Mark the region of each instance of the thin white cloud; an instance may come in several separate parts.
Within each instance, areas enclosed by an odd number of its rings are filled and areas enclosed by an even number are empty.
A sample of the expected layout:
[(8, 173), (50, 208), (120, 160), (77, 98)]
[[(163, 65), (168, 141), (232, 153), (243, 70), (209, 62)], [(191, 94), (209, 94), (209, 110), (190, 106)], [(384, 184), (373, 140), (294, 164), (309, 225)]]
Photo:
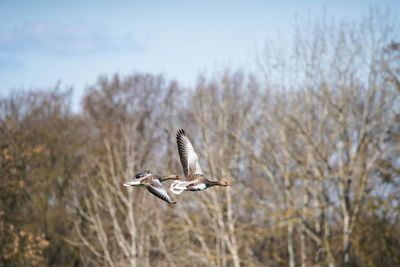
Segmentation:
[(118, 35), (111, 32), (103, 27), (85, 24), (69, 25), (64, 25), (42, 22), (36, 23), (25, 23), (21, 26), (10, 31), (4, 31), (0, 32), (0, 52), (10, 54), (18, 54), (26, 52), (35, 52), (44, 54), (71, 55), (76, 55), (96, 53), (102, 53), (125, 50), (142, 50), (143, 46), (134, 38), (133, 34)]

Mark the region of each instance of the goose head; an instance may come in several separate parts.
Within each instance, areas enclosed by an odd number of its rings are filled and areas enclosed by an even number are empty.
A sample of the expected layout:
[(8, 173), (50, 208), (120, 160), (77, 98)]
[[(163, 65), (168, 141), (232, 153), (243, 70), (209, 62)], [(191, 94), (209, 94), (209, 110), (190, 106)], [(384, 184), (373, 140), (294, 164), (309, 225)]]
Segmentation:
[(214, 186), (232, 186), (232, 184), (228, 182), (214, 181), (208, 181), (207, 186), (207, 187)]

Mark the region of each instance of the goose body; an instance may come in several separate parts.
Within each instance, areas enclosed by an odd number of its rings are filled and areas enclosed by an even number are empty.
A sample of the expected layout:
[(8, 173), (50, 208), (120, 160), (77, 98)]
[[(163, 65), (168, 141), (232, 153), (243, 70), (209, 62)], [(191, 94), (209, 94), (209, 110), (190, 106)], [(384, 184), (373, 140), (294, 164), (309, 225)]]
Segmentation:
[(203, 190), (209, 187), (214, 186), (231, 186), (230, 182), (212, 181), (208, 180), (203, 173), (200, 166), (197, 155), (190, 141), (186, 135), (183, 129), (182, 129), (177, 132), (177, 141), (178, 151), (180, 159), (181, 164), (186, 178), (185, 181), (176, 181), (171, 184), (170, 189), (174, 194), (180, 194), (185, 190), (192, 191), (196, 191)]
[(173, 202), (168, 194), (162, 184), (162, 181), (179, 179), (182, 178), (176, 175), (162, 176), (155, 175), (150, 173), (150, 171), (147, 171), (136, 174), (135, 177), (136, 179), (130, 182), (123, 184), (125, 186), (142, 186), (146, 187), (148, 191), (157, 197), (169, 203), (170, 204), (174, 204), (177, 202)]

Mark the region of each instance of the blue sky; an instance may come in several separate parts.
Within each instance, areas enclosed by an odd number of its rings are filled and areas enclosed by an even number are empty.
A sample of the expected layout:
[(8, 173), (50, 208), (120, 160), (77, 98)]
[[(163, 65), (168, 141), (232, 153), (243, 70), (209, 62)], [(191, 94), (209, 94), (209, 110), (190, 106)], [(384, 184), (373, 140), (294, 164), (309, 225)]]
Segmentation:
[(198, 74), (202, 72), (206, 74), (227, 66), (250, 68), (255, 61), (256, 48), (260, 49), (267, 40), (278, 36), (290, 36), (293, 32), (296, 17), (306, 18), (309, 13), (317, 17), (321, 15), (324, 8), (327, 14), (337, 19), (359, 20), (363, 16), (367, 15), (370, 7), (389, 8), (393, 17), (400, 15), (400, 1), (371, 0), (359, 1), (226, 1), (36, 1), (0, 1), (0, 95), (7, 95), (11, 90), (53, 87), (59, 80), (62, 87), (73, 86), (75, 106), (86, 86), (94, 83), (100, 74), (112, 75), (117, 72), (124, 76), (137, 72), (163, 73), (168, 79), (175, 78), (184, 85), (190, 85), (194, 83)]

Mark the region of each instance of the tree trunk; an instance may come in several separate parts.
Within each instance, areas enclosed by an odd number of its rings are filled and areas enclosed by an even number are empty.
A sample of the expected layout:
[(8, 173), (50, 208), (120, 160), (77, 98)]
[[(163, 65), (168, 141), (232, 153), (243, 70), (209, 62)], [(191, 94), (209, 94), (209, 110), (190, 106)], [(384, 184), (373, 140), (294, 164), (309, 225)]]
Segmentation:
[(344, 233), (343, 241), (344, 255), (344, 265), (345, 267), (349, 267), (350, 265), (350, 237), (349, 226), (350, 218), (349, 214), (345, 214), (344, 217), (343, 233)]
[[(307, 258), (306, 241), (306, 237), (305, 226), (302, 224), (300, 227), (300, 238), (301, 258), (301, 267), (306, 267), (307, 265)], [(303, 221), (305, 221), (307, 216), (306, 217), (306, 213), (308, 205), (307, 206), (308, 200), (308, 196), (307, 192), (304, 192), (303, 200), (303, 204), (302, 217)]]
[(294, 227), (292, 223), (291, 222), (288, 226), (288, 244), (289, 262), (289, 266), (291, 267), (295, 267), (295, 259), (294, 246), (293, 241), (294, 231)]

